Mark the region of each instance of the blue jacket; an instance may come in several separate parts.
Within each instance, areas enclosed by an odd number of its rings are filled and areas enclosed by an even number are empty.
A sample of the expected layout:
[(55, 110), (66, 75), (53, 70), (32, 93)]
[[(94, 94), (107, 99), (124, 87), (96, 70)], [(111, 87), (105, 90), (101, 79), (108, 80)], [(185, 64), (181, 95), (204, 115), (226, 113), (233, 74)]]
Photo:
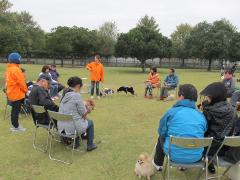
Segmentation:
[(165, 78), (164, 82), (170, 86), (175, 87), (177, 87), (179, 82), (178, 77), (178, 76), (174, 74), (172, 75), (165, 76), (167, 77)]
[[(205, 133), (207, 129), (207, 122), (203, 114), (196, 110), (195, 103), (196, 102), (185, 99), (180, 101), (179, 101), (169, 110), (166, 113), (160, 120), (158, 131), (159, 135), (164, 139), (164, 153), (167, 154), (168, 150), (170, 135), (178, 137), (186, 137), (199, 138), (203, 138)], [(170, 157), (172, 161), (180, 163), (192, 163), (197, 161), (201, 159), (202, 155), (204, 149), (202, 148), (192, 150), (178, 147), (172, 145), (170, 151)]]

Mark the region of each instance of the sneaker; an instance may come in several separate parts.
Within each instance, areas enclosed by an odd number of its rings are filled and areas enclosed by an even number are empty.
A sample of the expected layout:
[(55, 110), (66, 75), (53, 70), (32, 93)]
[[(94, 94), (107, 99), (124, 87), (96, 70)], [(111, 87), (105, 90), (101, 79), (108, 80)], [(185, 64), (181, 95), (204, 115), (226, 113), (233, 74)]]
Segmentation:
[(208, 170), (211, 174), (215, 174), (216, 172), (216, 168), (215, 170), (214, 164), (211, 163), (210, 165), (209, 163)]
[(91, 99), (94, 99), (94, 96), (91, 96)]
[(20, 126), (18, 128), (12, 127), (9, 129), (13, 132), (22, 132), (26, 131), (26, 128), (24, 128)]
[(89, 146), (87, 146), (87, 151), (91, 151), (95, 149), (97, 149), (97, 145), (93, 144)]
[(97, 96), (98, 100), (102, 99), (100, 97), (100, 96)]
[(155, 164), (154, 160), (152, 160), (152, 163), (154, 167), (155, 167), (157, 171), (162, 171), (163, 170), (163, 166), (159, 166)]

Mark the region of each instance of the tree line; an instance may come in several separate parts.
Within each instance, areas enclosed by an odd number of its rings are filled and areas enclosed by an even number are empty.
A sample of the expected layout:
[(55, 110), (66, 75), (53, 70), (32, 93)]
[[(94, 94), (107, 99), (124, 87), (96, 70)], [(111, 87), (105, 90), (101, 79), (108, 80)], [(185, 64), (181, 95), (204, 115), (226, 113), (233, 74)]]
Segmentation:
[(140, 19), (136, 26), (125, 33), (119, 33), (115, 22), (106, 22), (96, 30), (92, 30), (82, 27), (75, 26), (71, 27), (60, 26), (52, 29), (51, 32), (44, 32), (30, 14), (26, 11), (20, 12), (14, 12), (10, 11), (12, 4), (7, 0), (0, 0), (0, 56), (6, 57), (9, 52), (14, 51), (18, 51), (26, 57), (71, 58), (87, 58), (99, 54), (106, 57), (114, 56), (119, 57), (128, 57), (137, 58), (141, 63), (142, 70), (145, 71), (146, 64), (146, 60), (156, 58), (177, 58), (181, 59), (183, 68), (185, 59), (193, 58), (197, 58), (208, 62), (208, 70), (211, 70), (212, 60), (218, 60), (220, 64), (227, 60), (232, 61), (238, 61), (240, 58), (240, 33), (235, 26), (225, 19), (218, 20), (211, 23), (204, 21), (192, 26), (186, 23), (178, 25), (169, 38), (162, 34), (158, 25), (154, 17), (146, 15)]

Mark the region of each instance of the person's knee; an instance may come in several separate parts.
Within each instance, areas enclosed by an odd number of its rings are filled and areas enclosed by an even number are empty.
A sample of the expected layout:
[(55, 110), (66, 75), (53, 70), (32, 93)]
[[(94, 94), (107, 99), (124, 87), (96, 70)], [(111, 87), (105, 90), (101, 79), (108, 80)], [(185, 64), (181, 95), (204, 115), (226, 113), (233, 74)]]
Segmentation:
[(94, 124), (92, 120), (88, 120), (88, 126), (90, 127), (94, 127)]

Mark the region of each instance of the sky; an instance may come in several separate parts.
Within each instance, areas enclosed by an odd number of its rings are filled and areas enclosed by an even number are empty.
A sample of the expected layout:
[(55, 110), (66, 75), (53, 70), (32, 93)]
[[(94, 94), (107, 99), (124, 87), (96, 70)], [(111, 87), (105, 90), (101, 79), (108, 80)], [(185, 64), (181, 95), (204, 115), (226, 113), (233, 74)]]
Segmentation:
[(50, 32), (52, 28), (59, 26), (71, 26), (75, 25), (81, 27), (85, 27), (91, 29), (96, 29), (106, 21), (112, 21), (116, 22), (119, 32), (126, 32), (131, 28), (135, 27), (140, 18), (145, 15), (154, 16), (163, 35), (168, 36), (176, 29), (176, 26), (182, 23), (187, 23), (194, 25), (204, 20), (211, 22), (225, 18), (231, 21), (233, 25), (240, 29), (240, 0), (9, 0), (13, 4), (12, 11), (28, 11), (38, 23), (45, 31)]

